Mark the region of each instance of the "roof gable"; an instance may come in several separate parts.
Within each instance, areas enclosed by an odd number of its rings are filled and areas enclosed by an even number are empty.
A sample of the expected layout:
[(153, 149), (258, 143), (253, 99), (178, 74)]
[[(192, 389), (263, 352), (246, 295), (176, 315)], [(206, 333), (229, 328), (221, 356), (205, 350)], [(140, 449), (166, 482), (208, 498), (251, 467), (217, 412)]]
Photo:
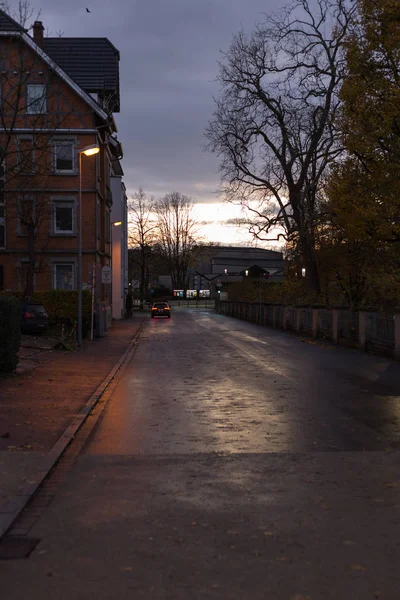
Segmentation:
[[(103, 120), (110, 124), (111, 128), (116, 130), (116, 126), (112, 115), (108, 115), (94, 99), (74, 81), (72, 79), (47, 53), (38, 46), (31, 36), (29, 36), (23, 28), (17, 29), (5, 29), (3, 30), (0, 22), (0, 35), (5, 36), (19, 36), (61, 79)], [(4, 11), (0, 11), (0, 12), (5, 14)]]
[(62, 38), (44, 38), (44, 50), (81, 88), (90, 93), (98, 93), (106, 100), (108, 105), (113, 112), (119, 112), (119, 52), (107, 38)]

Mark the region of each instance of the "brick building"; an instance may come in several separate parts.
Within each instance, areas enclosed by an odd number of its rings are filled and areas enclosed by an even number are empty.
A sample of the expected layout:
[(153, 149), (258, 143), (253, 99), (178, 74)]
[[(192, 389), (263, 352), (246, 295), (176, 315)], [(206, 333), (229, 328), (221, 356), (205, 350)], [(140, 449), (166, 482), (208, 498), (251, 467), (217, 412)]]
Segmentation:
[[(119, 53), (107, 38), (44, 38), (42, 22), (35, 22), (32, 36), (0, 9), (0, 72), (1, 76), (0, 109), (0, 289), (27, 291), (53, 289), (75, 289), (77, 285), (79, 206), (79, 157), (81, 159), (82, 223), (82, 279), (85, 286), (89, 283), (94, 264), (97, 270), (111, 262), (111, 238), (112, 178), (117, 171), (121, 175), (122, 148), (116, 137), (117, 129), (113, 116), (119, 109)], [(97, 299), (111, 305), (111, 286), (99, 284), (96, 291)], [(101, 152), (92, 156), (82, 155), (81, 150), (89, 146), (98, 146)]]

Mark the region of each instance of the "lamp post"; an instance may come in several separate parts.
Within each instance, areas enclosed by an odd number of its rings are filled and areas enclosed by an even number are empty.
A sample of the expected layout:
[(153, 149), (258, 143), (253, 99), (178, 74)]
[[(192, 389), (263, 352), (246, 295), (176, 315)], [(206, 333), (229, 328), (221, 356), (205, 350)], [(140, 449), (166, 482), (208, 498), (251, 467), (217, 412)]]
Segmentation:
[(97, 144), (93, 144), (78, 151), (78, 165), (79, 163), (78, 172), (78, 205), (79, 209), (78, 216), (78, 267), (77, 271), (78, 279), (78, 316), (77, 325), (78, 329), (77, 336), (78, 347), (82, 349), (82, 154), (89, 156), (97, 154), (100, 150), (99, 146)]

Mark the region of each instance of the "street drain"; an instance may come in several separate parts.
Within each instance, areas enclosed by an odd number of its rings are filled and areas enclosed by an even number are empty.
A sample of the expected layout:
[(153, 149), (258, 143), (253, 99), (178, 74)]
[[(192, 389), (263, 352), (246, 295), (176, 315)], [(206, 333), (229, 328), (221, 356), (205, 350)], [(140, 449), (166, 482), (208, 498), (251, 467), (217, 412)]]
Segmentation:
[(14, 560), (28, 558), (39, 542), (41, 540), (37, 538), (28, 538), (8, 537), (4, 537), (0, 542), (0, 560)]

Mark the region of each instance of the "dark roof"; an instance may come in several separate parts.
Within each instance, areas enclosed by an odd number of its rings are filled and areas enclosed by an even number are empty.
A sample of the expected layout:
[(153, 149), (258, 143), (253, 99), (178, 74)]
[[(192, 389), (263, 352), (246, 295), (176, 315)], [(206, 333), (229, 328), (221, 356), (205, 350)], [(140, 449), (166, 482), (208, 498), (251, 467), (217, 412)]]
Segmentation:
[(8, 31), (12, 32), (14, 31), (21, 32), (26, 32), (27, 30), (25, 29), (11, 17), (4, 11), (0, 9), (0, 31)]
[(44, 50), (81, 88), (87, 92), (114, 96), (114, 105), (113, 112), (117, 112), (119, 108), (119, 52), (107, 38), (52, 38), (44, 37)]

